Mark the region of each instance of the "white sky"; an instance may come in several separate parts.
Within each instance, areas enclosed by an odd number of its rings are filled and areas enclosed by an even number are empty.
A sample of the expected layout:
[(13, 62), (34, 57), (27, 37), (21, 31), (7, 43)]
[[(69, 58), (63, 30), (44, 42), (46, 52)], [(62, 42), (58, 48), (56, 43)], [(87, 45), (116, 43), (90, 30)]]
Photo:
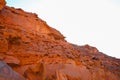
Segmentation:
[(67, 41), (78, 45), (82, 45), (89, 44), (89, 45), (97, 47), (99, 51), (103, 52), (108, 55), (111, 56), (115, 57), (120, 58), (120, 16), (120, 0), (6, 0), (8, 4), (7, 5), (16, 7), (17, 8), (21, 8), (29, 12), (37, 13), (39, 17), (43, 19), (45, 21), (52, 27), (58, 30), (65, 36)]

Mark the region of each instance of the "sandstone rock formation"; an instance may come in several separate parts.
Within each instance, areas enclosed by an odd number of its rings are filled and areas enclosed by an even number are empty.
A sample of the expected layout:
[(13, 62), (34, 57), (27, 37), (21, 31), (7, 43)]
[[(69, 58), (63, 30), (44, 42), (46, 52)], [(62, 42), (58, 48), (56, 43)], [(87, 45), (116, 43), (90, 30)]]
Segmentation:
[(6, 3), (5, 0), (0, 0), (0, 10), (2, 10)]
[[(106, 55), (100, 52), (94, 47), (92, 47), (88, 45), (82, 46), (75, 45), (70, 43), (65, 40), (63, 35), (58, 31), (54, 29), (47, 25), (47, 23), (39, 18), (38, 17), (35, 13), (30, 13), (26, 12), (21, 9), (16, 9), (12, 7), (4, 6), (5, 7), (0, 7), (0, 54), (0, 60), (8, 64), (16, 73), (13, 74), (18, 74), (23, 77), (27, 80), (120, 80), (120, 59), (117, 59)], [(9, 80), (15, 80), (13, 75), (13, 78)], [(5, 79), (0, 79), (1, 80), (7, 80)]]

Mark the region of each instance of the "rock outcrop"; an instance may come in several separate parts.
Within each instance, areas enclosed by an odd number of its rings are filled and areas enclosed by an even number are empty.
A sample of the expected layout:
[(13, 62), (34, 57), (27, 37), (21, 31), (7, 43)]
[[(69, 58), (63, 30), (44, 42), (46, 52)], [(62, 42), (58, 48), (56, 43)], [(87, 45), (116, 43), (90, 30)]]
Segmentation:
[[(117, 59), (106, 55), (100, 52), (94, 47), (92, 47), (88, 45), (83, 46), (79, 46), (69, 43), (65, 40), (63, 35), (58, 31), (52, 28), (44, 21), (39, 18), (38, 18), (37, 14), (33, 13), (29, 13), (24, 11), (21, 9), (16, 9), (12, 7), (5, 6), (1, 6), (1, 1), (5, 0), (1, 0), (0, 3), (0, 60), (4, 62), (12, 68), (10, 72), (14, 71), (15, 73), (13, 74), (20, 74), (17, 76), (19, 76), (23, 77), (19, 80), (24, 80), (24, 78), (27, 80), (120, 80), (120, 59)], [(10, 80), (16, 80), (14, 75)], [(1, 80), (6, 80), (7, 79), (3, 79)], [(1, 68), (0, 71), (1, 73)], [(1, 79), (1, 75), (0, 78)]]
[(0, 9), (1, 11), (4, 7), (6, 3), (5, 0), (0, 0)]

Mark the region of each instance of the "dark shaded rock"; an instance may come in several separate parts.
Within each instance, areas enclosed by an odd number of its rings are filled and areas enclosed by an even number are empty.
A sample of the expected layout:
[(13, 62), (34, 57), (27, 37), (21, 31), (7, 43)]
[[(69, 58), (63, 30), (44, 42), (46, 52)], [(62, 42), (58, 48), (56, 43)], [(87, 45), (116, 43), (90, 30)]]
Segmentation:
[(14, 71), (5, 63), (1, 61), (0, 62), (0, 80), (26, 80), (26, 79)]

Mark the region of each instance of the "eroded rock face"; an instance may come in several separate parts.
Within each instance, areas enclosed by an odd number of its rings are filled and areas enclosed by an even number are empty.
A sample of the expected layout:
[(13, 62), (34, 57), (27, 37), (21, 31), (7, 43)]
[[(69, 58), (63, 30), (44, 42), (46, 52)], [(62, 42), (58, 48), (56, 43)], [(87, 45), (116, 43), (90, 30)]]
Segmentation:
[(0, 0), (0, 9), (1, 11), (4, 7), (6, 3), (5, 0)]
[(88, 45), (83, 46), (79, 46), (72, 44), (69, 43), (65, 40), (63, 35), (58, 31), (48, 26), (46, 22), (37, 17), (37, 15), (33, 13), (29, 13), (24, 11), (21, 9), (17, 9), (5, 6), (0, 12), (0, 60), (8, 64), (12, 69), (18, 73), (23, 77), (28, 80), (120, 80), (120, 59), (113, 58), (106, 55), (100, 52), (94, 47), (92, 47)]

